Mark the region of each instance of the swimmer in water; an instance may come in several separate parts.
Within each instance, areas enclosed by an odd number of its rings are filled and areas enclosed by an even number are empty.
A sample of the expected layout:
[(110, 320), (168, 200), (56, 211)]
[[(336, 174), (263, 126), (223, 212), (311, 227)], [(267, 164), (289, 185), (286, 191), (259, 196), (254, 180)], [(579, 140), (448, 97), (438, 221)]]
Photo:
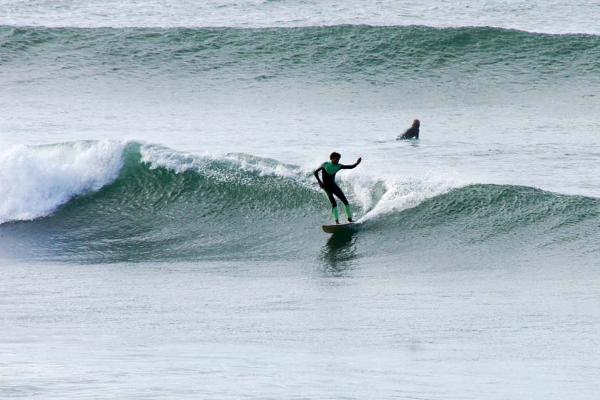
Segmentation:
[(419, 139), (420, 121), (416, 118), (413, 122), (412, 126), (407, 130), (400, 136), (396, 139), (399, 140)]

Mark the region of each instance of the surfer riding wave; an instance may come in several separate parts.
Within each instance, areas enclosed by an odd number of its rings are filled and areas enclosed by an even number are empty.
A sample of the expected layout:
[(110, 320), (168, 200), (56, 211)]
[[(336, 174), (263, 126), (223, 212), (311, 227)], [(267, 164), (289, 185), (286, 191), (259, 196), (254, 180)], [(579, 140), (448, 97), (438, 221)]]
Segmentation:
[[(338, 171), (342, 169), (353, 169), (361, 163), (362, 158), (359, 158), (353, 165), (344, 165), (339, 163), (341, 156), (338, 152), (333, 152), (330, 156), (330, 161), (322, 164), (321, 167), (314, 171), (314, 174), (321, 188), (325, 191), (332, 206), (332, 211), (335, 222), (339, 225), (339, 212), (334, 195), (343, 203), (348, 222), (353, 222), (350, 206), (345, 195), (339, 186), (335, 183), (335, 176)], [(321, 171), (322, 180), (319, 176), (319, 171)]]

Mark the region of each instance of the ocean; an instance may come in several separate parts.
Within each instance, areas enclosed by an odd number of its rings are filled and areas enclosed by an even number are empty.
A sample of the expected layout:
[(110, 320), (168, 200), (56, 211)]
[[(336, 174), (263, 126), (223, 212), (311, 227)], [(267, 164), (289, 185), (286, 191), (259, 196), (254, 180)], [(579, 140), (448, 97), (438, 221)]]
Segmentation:
[[(508, 399), (595, 399), (600, 389), (600, 117), (600, 4), (590, 1), (394, 1), (254, 0), (166, 1), (0, 1), (0, 397), (44, 399)], [(338, 173), (337, 180), (349, 199), (359, 223), (355, 231), (333, 236), (322, 232), (321, 225), (332, 222), (330, 205), (312, 175), (334, 150), (347, 165), (362, 157), (359, 167)], [(420, 140), (395, 140), (417, 118), (422, 122)]]

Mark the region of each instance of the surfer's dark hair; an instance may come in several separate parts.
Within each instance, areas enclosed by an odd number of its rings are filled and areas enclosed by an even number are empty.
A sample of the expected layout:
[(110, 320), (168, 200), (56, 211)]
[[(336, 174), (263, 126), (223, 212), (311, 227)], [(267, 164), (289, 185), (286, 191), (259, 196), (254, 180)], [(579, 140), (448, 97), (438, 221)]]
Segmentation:
[(340, 154), (336, 152), (332, 152), (330, 155), (330, 160), (332, 160), (334, 158), (341, 158), (341, 155)]

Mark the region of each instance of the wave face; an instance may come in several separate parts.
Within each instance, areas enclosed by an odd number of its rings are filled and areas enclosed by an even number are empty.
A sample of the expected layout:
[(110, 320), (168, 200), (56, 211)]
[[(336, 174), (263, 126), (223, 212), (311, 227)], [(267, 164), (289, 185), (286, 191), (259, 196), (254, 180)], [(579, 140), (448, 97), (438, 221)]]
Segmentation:
[[(28, 185), (30, 193), (36, 193), (36, 184), (45, 180), (45, 185), (64, 194), (51, 197), (41, 208), (35, 203), (22, 204), (21, 208), (32, 207), (31, 213), (21, 210), (11, 215), (13, 220), (39, 217), (43, 209), (50, 215), (27, 223), (6, 223), (0, 228), (14, 239), (14, 247), (27, 248), (33, 257), (103, 261), (164, 259), (222, 258), (252, 258), (254, 253), (267, 258), (271, 252), (286, 254), (296, 252), (292, 248), (286, 249), (290, 242), (297, 243), (306, 234), (301, 230), (310, 224), (317, 227), (323, 210), (321, 196), (307, 185), (298, 183), (281, 164), (270, 166), (273, 162), (241, 156), (228, 159), (191, 158), (181, 154), (150, 146), (141, 151), (141, 145), (133, 143), (125, 147), (120, 155), (122, 165), (117, 176), (113, 176), (113, 171), (103, 171), (103, 178), (93, 182), (96, 191), (89, 192), (90, 184), (78, 185), (66, 185), (62, 182), (73, 180), (70, 169), (66, 168), (63, 175), (52, 178), (43, 174)], [(56, 145), (53, 150), (60, 152), (72, 145)], [(276, 228), (285, 225), (299, 228), (283, 231)], [(3, 201), (11, 200), (11, 193), (3, 192)], [(31, 152), (45, 153), (45, 149), (34, 148)], [(100, 190), (96, 185), (112, 180)], [(81, 170), (95, 169), (100, 173), (94, 164)], [(68, 203), (60, 207), (69, 198)]]
[[(600, 200), (586, 197), (561, 195), (526, 187), (483, 185), (436, 189), (426, 185), (406, 185), (401, 191), (397, 183), (377, 182), (361, 187), (369, 193), (362, 193), (352, 181), (341, 181), (354, 204), (359, 204), (358, 213), (364, 215), (359, 233), (344, 238), (334, 237), (322, 248), (326, 236), (320, 232), (320, 225), (330, 218), (326, 199), (310, 182), (310, 173), (276, 161), (238, 154), (216, 158), (187, 155), (162, 147), (133, 143), (123, 146), (117, 161), (106, 143), (75, 143), (27, 149), (28, 153), (45, 155), (31, 158), (40, 165), (30, 171), (28, 177), (16, 176), (19, 180), (30, 180), (30, 193), (36, 193), (36, 184), (54, 188), (51, 208), (49, 200), (39, 207), (38, 200), (22, 204), (12, 215), (12, 221), (0, 225), (0, 253), (7, 257), (80, 262), (93, 262), (256, 259), (267, 260), (309, 259), (318, 254), (328, 258), (330, 251), (348, 247), (354, 257), (444, 252), (457, 247), (475, 247), (490, 252), (513, 252), (516, 248), (567, 252), (572, 249), (575, 254), (596, 256), (600, 251), (596, 238), (600, 229)], [(72, 165), (52, 173), (53, 159), (48, 153), (64, 153), (78, 149), (81, 159), (89, 166), (89, 152), (95, 152), (103, 157), (90, 157), (96, 163), (95, 176), (74, 176)], [(4, 205), (14, 193), (2, 191)], [(24, 190), (16, 194), (24, 199)], [(49, 169), (40, 168), (47, 162)]]
[(545, 35), (491, 28), (464, 28), (438, 29), (418, 26), (400, 27), (344, 26), (310, 28), (235, 29), (226, 28), (196, 29), (124, 29), (18, 28), (0, 27), (0, 61), (8, 73), (3, 79), (25, 80), (29, 74), (21, 68), (24, 62), (33, 67), (31, 79), (47, 79), (107, 76), (137, 78), (187, 76), (212, 82), (305, 77), (312, 82), (337, 80), (378, 83), (387, 85), (412, 79), (425, 81), (432, 80), (463, 79), (520, 83), (530, 85), (541, 82), (553, 83), (558, 79), (576, 77), (589, 79), (597, 77), (600, 67), (600, 37), (581, 35)]
[(134, 0), (125, 2), (118, 0), (94, 0), (61, 2), (25, 2), (18, 0), (0, 0), (0, 9), (5, 11), (3, 18), (4, 23), (14, 25), (89, 27), (238, 27), (311, 26), (348, 24), (393, 25), (424, 25), (440, 27), (457, 26), (491, 26), (549, 33), (600, 33), (597, 22), (598, 4), (585, 0), (572, 0), (567, 3), (559, 0), (488, 0), (484, 2), (432, 0), (413, 2), (401, 2), (393, 0), (381, 0), (376, 2), (364, 0), (334, 1), (309, 0), (300, 2), (262, 0), (216, 0), (193, 2), (188, 1)]

